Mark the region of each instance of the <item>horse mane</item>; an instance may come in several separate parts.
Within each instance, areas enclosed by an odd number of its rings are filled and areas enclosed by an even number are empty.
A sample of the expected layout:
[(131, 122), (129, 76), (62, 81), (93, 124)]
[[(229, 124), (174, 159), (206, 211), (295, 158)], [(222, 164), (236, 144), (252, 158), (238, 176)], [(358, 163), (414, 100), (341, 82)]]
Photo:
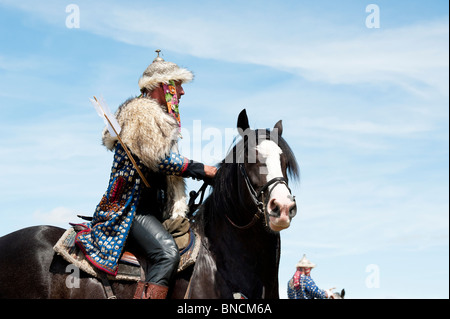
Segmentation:
[[(218, 170), (215, 177), (213, 187), (210, 196), (206, 199), (195, 218), (197, 226), (202, 229), (209, 223), (216, 218), (221, 217), (221, 212), (230, 212), (236, 209), (237, 201), (233, 194), (238, 186), (240, 173), (238, 163), (242, 163), (247, 156), (249, 147), (256, 147), (258, 142), (254, 145), (245, 137), (238, 139), (235, 138), (226, 157), (218, 165)], [(269, 130), (264, 130), (262, 134), (265, 134), (266, 138), (276, 142), (281, 149), (286, 161), (288, 175), (294, 180), (298, 181), (300, 177), (299, 166), (292, 150), (288, 144), (282, 136), (278, 134), (276, 140)], [(261, 136), (262, 130), (254, 130), (255, 136)], [(213, 212), (207, 215), (205, 211)]]

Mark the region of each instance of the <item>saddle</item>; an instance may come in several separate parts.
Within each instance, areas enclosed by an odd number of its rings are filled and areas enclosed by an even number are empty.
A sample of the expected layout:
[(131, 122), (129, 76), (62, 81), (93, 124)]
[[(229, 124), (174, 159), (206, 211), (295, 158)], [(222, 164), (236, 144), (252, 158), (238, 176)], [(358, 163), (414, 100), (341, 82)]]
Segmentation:
[[(58, 241), (53, 248), (55, 252), (64, 258), (68, 262), (90, 275), (101, 280), (106, 277), (109, 280), (140, 281), (143, 273), (138, 259), (135, 255), (128, 251), (124, 251), (119, 262), (118, 272), (116, 276), (109, 275), (92, 265), (75, 242), (76, 235), (78, 230), (75, 224), (72, 228), (67, 229)], [(166, 220), (163, 224), (167, 231), (172, 234), (180, 252), (180, 262), (178, 268), (179, 273), (195, 263), (200, 247), (201, 241), (198, 234), (190, 227), (186, 227), (187, 220), (183, 221), (178, 218), (174, 220)]]

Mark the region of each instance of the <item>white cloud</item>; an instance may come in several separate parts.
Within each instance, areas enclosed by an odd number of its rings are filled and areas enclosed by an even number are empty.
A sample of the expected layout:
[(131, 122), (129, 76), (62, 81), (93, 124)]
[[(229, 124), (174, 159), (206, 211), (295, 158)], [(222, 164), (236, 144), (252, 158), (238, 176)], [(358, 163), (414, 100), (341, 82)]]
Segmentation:
[[(358, 33), (352, 32), (346, 27), (331, 25), (318, 17), (316, 23), (326, 25), (319, 31), (309, 28), (301, 28), (312, 19), (301, 16), (291, 22), (279, 21), (268, 24), (263, 20), (266, 15), (260, 11), (258, 15), (245, 17), (246, 12), (229, 15), (224, 14), (192, 18), (188, 15), (177, 15), (168, 29), (165, 15), (158, 14), (158, 8), (151, 10), (142, 10), (135, 8), (114, 6), (112, 10), (99, 21), (97, 17), (86, 26), (93, 32), (125, 42), (152, 48), (158, 45), (175, 52), (191, 54), (198, 57), (217, 59), (239, 63), (250, 63), (268, 66), (305, 77), (311, 80), (337, 84), (372, 83), (380, 84), (393, 83), (423, 95), (423, 85), (437, 89), (440, 93), (448, 96), (448, 21), (424, 23), (395, 29), (380, 29), (378, 33), (368, 29)], [(330, 31), (333, 35), (338, 34), (337, 39), (330, 38)]]
[(286, 66), (291, 65), (309, 78), (315, 80), (321, 80), (333, 83), (358, 83), (362, 82), (383, 83), (394, 83), (414, 87), (416, 83), (436, 86), (442, 93), (449, 92), (445, 75), (448, 71), (448, 23), (444, 22), (425, 23), (396, 29), (382, 29), (378, 32), (367, 32), (358, 36), (318, 44), (308, 48), (308, 52), (297, 50), (298, 54), (294, 54), (283, 61), (287, 61)]
[[(152, 48), (158, 47), (179, 53), (231, 62), (260, 64), (299, 75), (313, 81), (322, 81), (335, 84), (350, 84), (373, 83), (379, 85), (394, 84), (405, 88), (417, 94), (423, 95), (435, 90), (444, 96), (448, 96), (448, 68), (449, 64), (448, 37), (448, 21), (433, 21), (397, 28), (365, 29), (360, 26), (334, 25), (319, 15), (311, 16), (305, 9), (286, 13), (281, 6), (258, 8), (232, 5), (219, 7), (205, 3), (191, 4), (180, 3), (177, 10), (170, 10), (170, 18), (166, 13), (168, 9), (165, 5), (98, 2), (94, 3), (79, 1), (81, 20), (81, 31), (86, 31), (127, 43)], [(36, 6), (8, 1), (2, 1), (40, 16), (48, 22), (64, 26), (65, 11), (63, 5), (53, 2)]]

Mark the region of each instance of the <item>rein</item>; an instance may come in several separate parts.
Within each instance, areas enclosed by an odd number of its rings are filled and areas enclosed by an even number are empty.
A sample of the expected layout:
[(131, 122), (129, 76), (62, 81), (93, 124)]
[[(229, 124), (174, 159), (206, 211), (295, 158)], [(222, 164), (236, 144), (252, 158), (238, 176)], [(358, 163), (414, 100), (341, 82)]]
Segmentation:
[[(240, 226), (236, 224), (226, 215), (227, 220), (235, 227), (239, 229), (247, 229), (253, 226), (259, 219), (261, 215), (265, 217), (266, 225), (268, 225), (270, 216), (275, 217), (279, 217), (279, 211), (278, 214), (275, 211), (267, 212), (267, 205), (271, 194), (275, 187), (279, 184), (284, 184), (288, 189), (291, 194), (292, 193), (288, 185), (287, 179), (283, 177), (276, 177), (272, 179), (265, 184), (256, 191), (253, 186), (243, 164), (239, 163), (239, 168), (242, 176), (244, 177), (245, 183), (250, 194), (251, 198), (257, 209), (256, 213), (253, 216), (252, 220), (247, 224), (243, 226)], [(264, 199), (264, 193), (272, 184), (276, 184), (269, 191), (268, 195)]]
[[(257, 210), (252, 219), (248, 224), (242, 226), (238, 225), (231, 220), (226, 213), (225, 216), (229, 223), (236, 228), (243, 230), (251, 228), (263, 215), (267, 226), (269, 222), (269, 217), (280, 217), (280, 212), (271, 211), (267, 213), (267, 206), (271, 193), (278, 184), (284, 184), (292, 195), (291, 189), (289, 188), (287, 179), (283, 177), (275, 177), (269, 181), (257, 190), (253, 186), (243, 164), (239, 164), (239, 168), (244, 180), (251, 198), (257, 209)], [(190, 192), (189, 209), (189, 215), (193, 214), (198, 207), (202, 205), (205, 191), (208, 184), (206, 181), (197, 192), (193, 191)], [(268, 192), (267, 196), (264, 196), (264, 192), (273, 184), (275, 185)], [(200, 202), (196, 205), (195, 201), (200, 194)], [(295, 197), (291, 195), (294, 201), (295, 201)]]

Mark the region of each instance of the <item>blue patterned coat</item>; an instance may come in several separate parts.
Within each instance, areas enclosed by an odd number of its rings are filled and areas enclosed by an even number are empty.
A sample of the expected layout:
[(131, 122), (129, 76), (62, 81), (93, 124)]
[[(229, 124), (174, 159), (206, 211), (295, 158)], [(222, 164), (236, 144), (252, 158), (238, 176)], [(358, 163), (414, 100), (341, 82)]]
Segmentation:
[[(116, 275), (118, 268), (118, 261), (120, 257), (128, 235), (139, 201), (141, 193), (141, 181), (137, 172), (121, 145), (117, 143), (108, 188), (95, 210), (92, 221), (86, 224), (84, 229), (77, 234), (76, 243), (83, 251), (86, 257), (93, 265), (109, 274)], [(145, 174), (147, 170), (138, 159), (137, 162), (141, 171)]]
[(288, 284), (287, 290), (289, 299), (325, 299), (327, 298), (325, 290), (319, 289), (311, 277), (306, 275), (301, 274), (298, 283), (293, 276)]

